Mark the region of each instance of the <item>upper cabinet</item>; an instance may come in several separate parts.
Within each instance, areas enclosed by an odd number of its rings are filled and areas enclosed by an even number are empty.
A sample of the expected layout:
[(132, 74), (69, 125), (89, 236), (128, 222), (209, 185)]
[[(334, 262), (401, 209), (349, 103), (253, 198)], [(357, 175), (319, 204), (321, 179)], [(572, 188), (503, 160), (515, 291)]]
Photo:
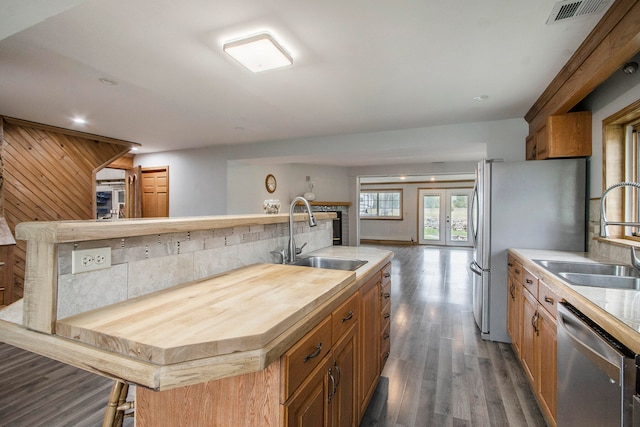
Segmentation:
[(549, 116), (545, 124), (536, 131), (530, 134), (526, 140), (526, 160), (541, 160), (555, 158), (584, 157), (591, 156), (592, 152), (592, 143), (591, 112), (578, 112)]

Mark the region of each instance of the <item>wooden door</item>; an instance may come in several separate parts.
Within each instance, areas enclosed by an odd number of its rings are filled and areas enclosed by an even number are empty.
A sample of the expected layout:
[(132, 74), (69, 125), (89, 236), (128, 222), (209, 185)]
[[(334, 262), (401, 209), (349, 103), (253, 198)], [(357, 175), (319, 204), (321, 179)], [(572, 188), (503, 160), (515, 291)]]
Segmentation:
[(539, 333), (536, 339), (536, 350), (538, 363), (537, 370), (537, 380), (538, 384), (536, 390), (539, 395), (541, 407), (544, 412), (555, 420), (556, 416), (557, 367), (557, 324), (555, 318), (544, 309), (538, 308), (539, 318), (538, 325)]
[(296, 392), (283, 407), (285, 424), (286, 427), (330, 427), (330, 420), (328, 410), (328, 399), (329, 389), (328, 373), (333, 360), (330, 356), (326, 356), (322, 363), (309, 375)]
[(526, 375), (531, 384), (535, 384), (534, 376), (535, 368), (535, 364), (534, 343), (538, 321), (538, 317), (537, 308), (538, 304), (536, 299), (527, 289), (522, 289), (522, 300), (523, 308), (522, 312), (523, 316), (522, 320), (521, 351), (521, 360)]
[(141, 172), (142, 188), (142, 217), (146, 218), (157, 217), (169, 217), (169, 176), (168, 167), (150, 168), (143, 168)]
[(522, 288), (520, 283), (515, 278), (513, 274), (509, 273), (508, 276), (508, 293), (509, 291), (507, 302), (507, 331), (512, 341), (512, 345), (516, 354), (520, 355), (521, 351), (520, 350), (521, 341), (520, 332), (520, 320), (521, 292)]
[(380, 352), (380, 306), (379, 287), (381, 282), (379, 272), (360, 288), (361, 295), (360, 324), (360, 336), (361, 340), (360, 349), (360, 419), (364, 413), (374, 391), (376, 386), (379, 374)]
[[(336, 343), (334, 350), (334, 366), (332, 370), (336, 383), (333, 392), (330, 404), (332, 417), (332, 425), (335, 427), (356, 427), (358, 423), (357, 384), (357, 366), (356, 362), (358, 337), (358, 329), (355, 325), (351, 330)], [(330, 388), (333, 385), (329, 383)]]

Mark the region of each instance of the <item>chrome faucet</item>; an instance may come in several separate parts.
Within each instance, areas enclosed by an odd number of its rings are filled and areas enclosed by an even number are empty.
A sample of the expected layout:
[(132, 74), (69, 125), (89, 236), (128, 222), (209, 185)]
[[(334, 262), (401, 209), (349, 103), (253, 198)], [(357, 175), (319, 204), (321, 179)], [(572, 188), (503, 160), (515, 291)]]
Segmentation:
[(317, 224), (316, 220), (311, 210), (310, 206), (308, 202), (305, 198), (298, 196), (293, 199), (290, 205), (289, 220), (289, 232), (288, 257), (288, 262), (291, 263), (296, 261), (296, 256), (301, 253), (302, 249), (306, 244), (306, 242), (301, 248), (297, 248), (295, 243), (294, 236), (294, 219), (293, 221), (294, 213), (294, 208), (298, 201), (303, 202), (305, 206), (309, 216), (309, 226), (312, 227), (316, 226)]
[(600, 212), (601, 216), (600, 221), (600, 237), (610, 237), (610, 234), (608, 230), (608, 225), (631, 226), (636, 227), (640, 227), (640, 222), (608, 221), (606, 217), (605, 204), (605, 198), (608, 193), (612, 190), (616, 188), (626, 186), (635, 187), (640, 190), (640, 183), (636, 182), (621, 182), (611, 186), (605, 190), (601, 197), (600, 206)]

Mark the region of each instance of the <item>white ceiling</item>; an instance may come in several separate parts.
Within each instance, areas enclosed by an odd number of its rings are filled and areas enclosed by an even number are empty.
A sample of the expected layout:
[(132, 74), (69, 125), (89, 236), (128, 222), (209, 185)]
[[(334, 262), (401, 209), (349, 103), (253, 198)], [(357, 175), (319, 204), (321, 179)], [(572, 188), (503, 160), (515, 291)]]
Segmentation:
[[(216, 145), (282, 140), (504, 119), (523, 116), (602, 16), (578, 18), (551, 25), (545, 25), (555, 0), (456, 0), (444, 1), (422, 0), (347, 0), (304, 1), (296, 0), (71, 0), (52, 2), (48, 0), (0, 0), (0, 115), (4, 115), (141, 143), (142, 153)], [(289, 50), (294, 59), (293, 67), (259, 74), (249, 73), (221, 50), (223, 41), (267, 29)], [(72, 116), (86, 117), (87, 125), (73, 125)], [(114, 87), (100, 83), (100, 77), (119, 82)], [(472, 100), (481, 94), (490, 96), (484, 103)], [(362, 156), (376, 157), (373, 151)]]

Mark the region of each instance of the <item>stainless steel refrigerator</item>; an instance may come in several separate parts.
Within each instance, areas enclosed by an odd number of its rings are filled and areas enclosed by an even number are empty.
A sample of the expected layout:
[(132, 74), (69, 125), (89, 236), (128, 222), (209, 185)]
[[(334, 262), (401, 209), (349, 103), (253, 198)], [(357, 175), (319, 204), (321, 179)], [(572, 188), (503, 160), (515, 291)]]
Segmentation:
[(470, 266), (473, 278), (473, 313), (483, 338), (494, 341), (511, 342), (506, 330), (507, 304), (507, 249), (512, 248), (545, 249), (575, 251), (584, 251), (587, 231), (587, 160), (582, 158), (518, 162), (504, 162), (493, 160), (483, 160), (478, 163), (476, 171), (476, 182), (472, 200), (471, 229), (474, 240), (474, 259)]

